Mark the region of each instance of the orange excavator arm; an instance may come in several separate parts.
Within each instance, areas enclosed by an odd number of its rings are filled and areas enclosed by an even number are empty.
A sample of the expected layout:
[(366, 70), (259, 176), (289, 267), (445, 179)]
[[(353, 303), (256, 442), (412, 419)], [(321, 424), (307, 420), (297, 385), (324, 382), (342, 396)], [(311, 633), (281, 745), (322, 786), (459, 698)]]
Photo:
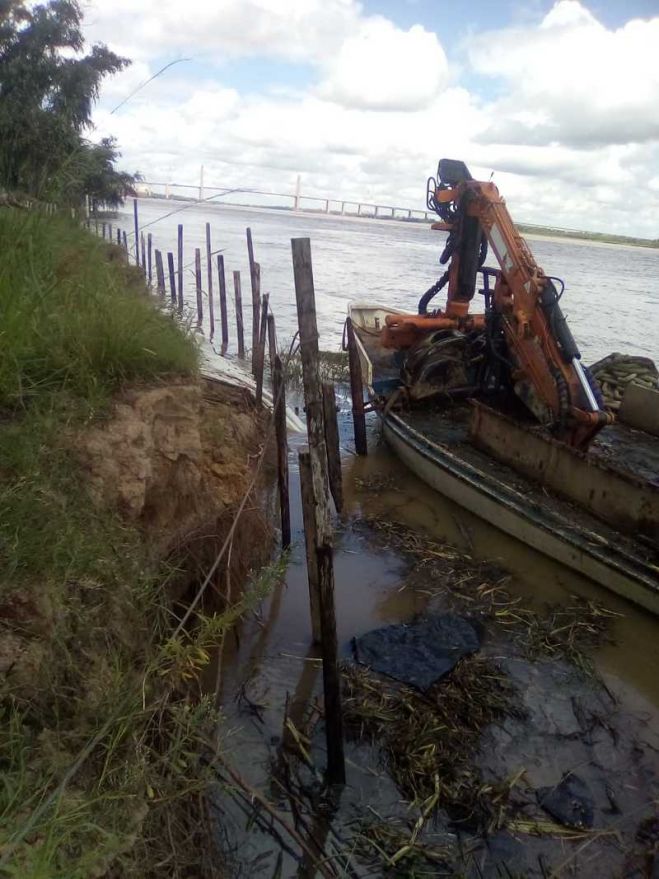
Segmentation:
[[(560, 297), (553, 280), (539, 267), (526, 243), (517, 231), (503, 199), (494, 183), (474, 181), (463, 162), (441, 159), (438, 172), (439, 182), (429, 181), (429, 206), (437, 211), (442, 221), (434, 226), (450, 232), (447, 245), (440, 261), (450, 263), (444, 278), (421, 299), (418, 316), (411, 316), (406, 328), (404, 320), (394, 318), (384, 332), (383, 343), (397, 347), (432, 329), (478, 330), (484, 325), (487, 316), (469, 313), (470, 304), (475, 292), (478, 272), (485, 272), (487, 289), (491, 278), (495, 281), (493, 291), (487, 290), (486, 305), (496, 317), (505, 337), (514, 390), (541, 422), (552, 425), (556, 435), (575, 447), (584, 448), (611, 417), (602, 407), (596, 386), (580, 362), (581, 355), (560, 307)], [(429, 299), (447, 282), (448, 292), (445, 310), (428, 315), (426, 311)], [(500, 269), (482, 269), (488, 245), (496, 257)]]

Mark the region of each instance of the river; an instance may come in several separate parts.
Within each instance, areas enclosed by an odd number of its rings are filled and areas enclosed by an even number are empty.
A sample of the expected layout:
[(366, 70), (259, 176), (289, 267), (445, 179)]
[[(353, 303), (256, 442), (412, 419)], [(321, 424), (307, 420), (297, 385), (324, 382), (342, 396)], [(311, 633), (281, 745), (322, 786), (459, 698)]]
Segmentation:
[[(348, 301), (355, 299), (376, 301), (405, 310), (415, 311), (418, 300), (444, 270), (437, 263), (446, 235), (431, 231), (426, 224), (233, 207), (224, 205), (174, 202), (156, 199), (138, 200), (140, 225), (153, 234), (153, 247), (176, 253), (177, 224), (184, 225), (185, 297), (191, 305), (195, 302), (194, 249), (198, 247), (205, 254), (205, 223), (211, 223), (213, 249), (223, 251), (229, 292), (230, 339), (235, 342), (232, 271), (241, 271), (246, 326), (250, 325), (248, 311), (249, 281), (245, 228), (251, 227), (256, 260), (261, 264), (262, 292), (268, 292), (280, 339), (289, 340), (297, 328), (290, 242), (293, 237), (309, 237), (311, 241), (321, 348), (335, 351), (340, 344)], [(544, 272), (564, 279), (566, 287), (562, 305), (586, 363), (591, 363), (613, 351), (659, 358), (659, 249), (654, 249), (571, 240), (528, 237), (528, 243)], [(133, 215), (124, 211), (117, 222), (131, 235)]]

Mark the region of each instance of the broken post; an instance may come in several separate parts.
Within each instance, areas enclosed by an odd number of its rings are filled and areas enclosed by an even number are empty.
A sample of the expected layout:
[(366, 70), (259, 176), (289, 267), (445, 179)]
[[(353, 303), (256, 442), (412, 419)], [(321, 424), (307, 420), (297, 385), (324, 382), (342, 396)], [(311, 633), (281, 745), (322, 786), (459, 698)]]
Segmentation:
[(367, 455), (367, 448), (366, 427), (363, 398), (363, 385), (361, 367), (352, 321), (349, 316), (346, 321), (352, 405), (355, 445), (356, 452), (360, 455)]
[(199, 248), (195, 248), (195, 278), (196, 294), (197, 316), (197, 329), (201, 328), (203, 320), (203, 302), (201, 258), (201, 252)]
[(336, 401), (334, 386), (328, 383), (323, 383), (322, 386), (325, 437), (327, 452), (329, 485), (337, 513), (342, 513), (343, 503), (341, 461)]
[(174, 254), (171, 252), (167, 252), (167, 259), (170, 289), (170, 298), (172, 303), (175, 304), (177, 300), (175, 271)]
[(217, 267), (219, 283), (220, 316), (221, 320), (222, 350), (223, 352), (227, 351), (229, 338), (228, 329), (228, 320), (226, 294), (226, 282), (224, 260), (223, 254), (219, 254), (217, 258)]
[(240, 271), (234, 271), (233, 276), (235, 296), (235, 306), (237, 333), (238, 353), (239, 359), (244, 359), (245, 354), (244, 345), (244, 332), (243, 323), (242, 300)]
[(273, 367), (273, 410), (277, 450), (277, 465), (282, 537), (282, 549), (286, 549), (290, 546), (291, 534), (289, 495), (288, 458), (285, 390), (282, 362), (279, 356), (275, 355)]
[(260, 333), (257, 345), (257, 355), (255, 367), (256, 393), (255, 391), (256, 403), (259, 408), (262, 404), (263, 383), (266, 339), (267, 326), (268, 304), (269, 298), (268, 294), (264, 294), (262, 298), (262, 303), (260, 323)]
[(210, 331), (210, 339), (214, 337), (215, 328), (213, 294), (213, 273), (211, 243), (211, 232), (210, 223), (206, 222), (206, 251), (208, 294), (209, 317)]
[(162, 254), (160, 250), (156, 249), (155, 254), (156, 280), (157, 292), (158, 296), (164, 298), (165, 296), (165, 281)]
[(292, 239), (292, 250), (294, 274), (309, 447), (309, 464), (315, 533), (315, 574), (317, 578), (320, 615), (327, 750), (328, 757), (327, 776), (330, 784), (345, 784), (345, 766), (343, 746), (343, 726), (334, 599), (333, 559), (326, 443), (324, 433), (322, 392), (319, 374), (319, 349), (310, 243), (309, 239)]
[(183, 313), (183, 304), (184, 300), (183, 295), (183, 225), (179, 223), (177, 233), (177, 249), (178, 295), (178, 309), (179, 313)]

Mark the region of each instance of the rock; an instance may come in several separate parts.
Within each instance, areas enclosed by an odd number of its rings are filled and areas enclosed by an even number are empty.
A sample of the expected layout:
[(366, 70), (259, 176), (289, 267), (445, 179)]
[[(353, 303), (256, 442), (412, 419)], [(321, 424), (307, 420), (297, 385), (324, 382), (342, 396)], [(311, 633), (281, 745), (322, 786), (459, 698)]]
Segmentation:
[(555, 819), (565, 826), (579, 828), (589, 828), (593, 826), (594, 810), (594, 803), (592, 794), (586, 783), (578, 776), (573, 773), (568, 773), (556, 786), (540, 788), (536, 792), (536, 797), (540, 806)]
[(354, 657), (359, 663), (397, 680), (425, 690), (453, 669), (461, 658), (477, 651), (480, 646), (480, 638), (474, 626), (467, 619), (451, 614), (423, 618), (415, 623), (389, 626), (368, 633), (353, 640)]

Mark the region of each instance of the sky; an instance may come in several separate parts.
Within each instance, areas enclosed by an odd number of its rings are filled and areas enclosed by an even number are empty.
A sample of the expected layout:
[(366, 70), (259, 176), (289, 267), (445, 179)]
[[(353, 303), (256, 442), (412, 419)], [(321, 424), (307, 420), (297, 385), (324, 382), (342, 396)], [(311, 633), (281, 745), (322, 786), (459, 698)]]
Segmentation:
[[(516, 221), (659, 238), (659, 0), (461, 0), (91, 0), (83, 5), (87, 42), (102, 42), (133, 61), (126, 70), (105, 82), (94, 115), (93, 140), (110, 134), (117, 137), (125, 170), (139, 171), (145, 180), (196, 184), (203, 163), (207, 185), (293, 191), (299, 173), (303, 194), (424, 209), (426, 180), (442, 157), (464, 159), (475, 178), (495, 181)], [(173, 65), (117, 109), (134, 90), (171, 61)]]

